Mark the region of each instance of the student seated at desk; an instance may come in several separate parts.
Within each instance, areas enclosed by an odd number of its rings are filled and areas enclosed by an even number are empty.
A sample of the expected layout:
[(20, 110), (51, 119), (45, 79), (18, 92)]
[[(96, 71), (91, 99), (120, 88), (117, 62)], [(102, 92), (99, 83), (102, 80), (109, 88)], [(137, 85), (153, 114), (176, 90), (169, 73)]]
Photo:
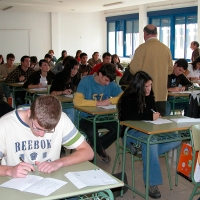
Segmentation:
[[(124, 92), (120, 98), (117, 105), (118, 110), (119, 114), (119, 121), (132, 120), (155, 120), (159, 118), (161, 114), (157, 110), (155, 103), (155, 99), (152, 88), (152, 79), (147, 73), (143, 71), (138, 71), (133, 77), (133, 81), (130, 85)], [(160, 167), (159, 159), (159, 155), (161, 155), (167, 152), (176, 147), (180, 144), (180, 141), (174, 142), (159, 144), (150, 145), (150, 164), (149, 185), (150, 183), (149, 192), (149, 196), (156, 199), (161, 197), (160, 191), (157, 186), (162, 184), (162, 175)], [(146, 144), (141, 143), (142, 147), (143, 174), (144, 183), (146, 183)], [(128, 130), (128, 134), (137, 137), (146, 137), (147, 135), (141, 132), (134, 129)], [(138, 142), (133, 139), (127, 136), (127, 144), (126, 142), (127, 147), (131, 147), (131, 145)], [(122, 128), (125, 130), (125, 127)]]
[[(189, 81), (183, 73), (187, 70), (188, 66), (188, 64), (186, 60), (184, 59), (180, 59), (176, 61), (173, 67), (173, 71), (171, 75), (168, 75), (168, 91), (171, 92), (179, 92), (194, 88), (192, 82)], [(188, 116), (188, 103), (179, 103), (175, 104), (175, 109), (184, 109), (184, 115), (187, 116)], [(171, 111), (171, 104), (172, 103), (168, 104), (167, 111), (166, 115), (170, 115)], [(168, 97), (168, 101), (169, 100), (173, 99), (173, 97)]]
[[(57, 96), (60, 95), (67, 95), (71, 94), (75, 92), (78, 84), (80, 80), (80, 76), (78, 72), (77, 74), (79, 67), (79, 63), (76, 59), (72, 58), (65, 63), (65, 65), (63, 71), (60, 72), (55, 75), (52, 85), (50, 89), (50, 94)], [(70, 109), (65, 109), (64, 111), (68, 116), (71, 120), (73, 123), (74, 121), (74, 109), (72, 108), (68, 108)]]
[[(113, 81), (116, 77), (116, 69), (114, 65), (110, 63), (106, 63), (99, 70), (97, 74), (87, 76), (82, 79), (79, 84), (73, 101), (75, 106), (106, 106), (112, 104), (116, 104), (122, 92), (121, 88)], [(100, 137), (97, 131), (96, 134), (96, 149), (98, 154), (101, 158), (104, 163), (109, 163), (111, 160), (110, 156), (106, 153), (105, 149), (106, 149), (116, 140), (117, 136), (117, 122), (107, 122), (101, 123), (96, 124), (97, 130), (100, 129), (105, 128), (110, 131), (104, 135)], [(88, 137), (89, 140), (92, 146), (94, 142), (93, 139), (93, 123), (83, 119), (80, 119), (80, 129), (82, 129)], [(82, 116), (89, 117), (88, 113), (82, 113)]]
[[(71, 165), (93, 159), (93, 151), (73, 124), (69, 119), (62, 111), (60, 101), (55, 97), (51, 95), (44, 95), (35, 99), (29, 110), (15, 110), (4, 116), (0, 120), (0, 157), (2, 160), (2, 165), (0, 165), (0, 176), (9, 176), (17, 178), (27, 177), (26, 176), (29, 172), (37, 170), (33, 167), (37, 165), (38, 171), (44, 173), (50, 173), (57, 170), (62, 167)], [(67, 148), (77, 150), (68, 156), (60, 158), (60, 152), (61, 144)]]
[(192, 81), (196, 81), (200, 80), (200, 57), (198, 57), (190, 64), (188, 64), (188, 68), (186, 72), (185, 73), (186, 77), (190, 79)]
[(50, 72), (50, 67), (48, 61), (47, 61), (44, 59), (43, 59), (39, 61), (39, 64), (40, 70), (34, 72), (29, 76), (28, 80), (24, 83), (23, 88), (33, 89), (34, 88), (43, 88), (48, 86), (46, 85), (51, 85), (55, 75), (51, 70)]
[[(111, 63), (111, 54), (109, 52), (105, 52), (102, 57), (103, 58), (103, 62), (99, 64), (97, 64), (97, 65), (93, 67), (92, 72), (91, 70), (90, 75), (94, 75), (92, 74), (97, 73), (102, 66), (107, 63)], [(123, 74), (121, 72), (120, 73), (118, 69), (116, 69), (116, 75), (122, 77)]]
[[(16, 68), (10, 73), (8, 75), (5, 81), (7, 83), (12, 83), (25, 82), (28, 78), (34, 71), (34, 70), (30, 68), (30, 57), (28, 56), (23, 56), (21, 59), (21, 65), (20, 65)], [(16, 91), (15, 94), (15, 100), (17, 103), (17, 105), (21, 105), (25, 104), (25, 91)]]

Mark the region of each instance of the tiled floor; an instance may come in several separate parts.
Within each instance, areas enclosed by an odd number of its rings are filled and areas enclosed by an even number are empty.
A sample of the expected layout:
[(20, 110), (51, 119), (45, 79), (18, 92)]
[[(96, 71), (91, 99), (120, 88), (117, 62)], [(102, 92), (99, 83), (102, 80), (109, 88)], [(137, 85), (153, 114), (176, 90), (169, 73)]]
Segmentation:
[[(179, 176), (179, 179), (178, 186), (175, 186), (175, 177), (176, 169), (175, 165), (176, 157), (176, 151), (175, 150), (169, 152), (169, 159), (173, 188), (171, 191), (169, 188), (167, 173), (166, 166), (164, 157), (160, 158), (161, 167), (163, 176), (163, 185), (160, 185), (159, 188), (161, 192), (161, 200), (188, 200), (193, 188), (193, 184), (188, 181), (185, 179)], [(142, 177), (142, 161), (137, 161), (134, 166), (135, 168), (136, 184), (136, 188), (140, 190), (142, 192), (144, 192), (144, 185)], [(107, 148), (107, 153), (111, 156), (112, 160), (109, 164), (102, 163), (98, 156), (97, 160), (97, 165), (106, 171), (110, 173), (111, 173), (115, 156), (115, 148), (114, 143), (108, 150)], [(131, 160), (130, 155), (127, 154), (126, 165), (126, 172), (128, 179), (128, 183), (131, 184)], [(128, 200), (139, 200), (144, 199), (137, 195), (134, 199), (132, 193), (129, 189), (128, 191), (122, 198), (120, 197), (116, 198), (116, 200), (121, 200), (119, 199)], [(121, 170), (121, 164), (117, 164), (116, 170), (115, 173), (120, 172)], [(192, 199), (197, 200), (200, 196), (200, 195), (197, 195)]]

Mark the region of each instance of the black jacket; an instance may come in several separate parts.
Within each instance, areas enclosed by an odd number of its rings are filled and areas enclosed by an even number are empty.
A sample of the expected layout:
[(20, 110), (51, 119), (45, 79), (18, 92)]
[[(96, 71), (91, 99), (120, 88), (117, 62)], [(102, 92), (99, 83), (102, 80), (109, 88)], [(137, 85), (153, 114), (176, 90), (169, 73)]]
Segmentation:
[[(26, 82), (24, 83), (23, 88), (28, 88), (28, 85), (36, 85), (40, 83), (41, 74), (41, 70), (37, 71), (36, 71), (31, 74)], [(47, 84), (50, 85), (51, 85), (55, 75), (52, 71), (48, 71), (46, 79), (47, 79)]]

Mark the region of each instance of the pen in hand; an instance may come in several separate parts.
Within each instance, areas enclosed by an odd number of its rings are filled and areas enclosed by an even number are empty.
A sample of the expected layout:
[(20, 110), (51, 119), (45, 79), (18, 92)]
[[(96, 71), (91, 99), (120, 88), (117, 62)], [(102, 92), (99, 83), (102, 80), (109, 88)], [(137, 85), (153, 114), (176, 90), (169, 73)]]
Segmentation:
[[(19, 159), (21, 162), (25, 162), (24, 161), (20, 156)], [(31, 168), (31, 172), (35, 172), (32, 170)]]
[(154, 113), (157, 113), (152, 109), (150, 110)]

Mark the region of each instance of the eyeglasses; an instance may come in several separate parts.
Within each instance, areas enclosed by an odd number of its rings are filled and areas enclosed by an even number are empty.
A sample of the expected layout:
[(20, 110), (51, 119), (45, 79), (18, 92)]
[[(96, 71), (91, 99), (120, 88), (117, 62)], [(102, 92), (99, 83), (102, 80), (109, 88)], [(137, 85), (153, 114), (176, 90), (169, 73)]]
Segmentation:
[(51, 133), (55, 132), (55, 128), (51, 130), (45, 130), (38, 128), (34, 125), (33, 120), (32, 121), (32, 126), (33, 130), (40, 132), (49, 133)]

